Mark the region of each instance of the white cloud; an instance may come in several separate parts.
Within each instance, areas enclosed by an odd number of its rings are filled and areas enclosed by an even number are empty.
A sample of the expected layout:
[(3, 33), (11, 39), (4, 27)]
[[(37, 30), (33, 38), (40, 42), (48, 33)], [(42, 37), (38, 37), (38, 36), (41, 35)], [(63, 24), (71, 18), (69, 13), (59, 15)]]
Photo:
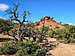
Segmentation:
[(0, 17), (0, 18), (4, 18), (2, 17)]
[(73, 25), (71, 22), (67, 24), (72, 25)]
[(9, 8), (8, 5), (4, 4), (0, 4), (0, 11), (4, 11), (8, 9)]
[(0, 16), (1, 19), (5, 19), (5, 18)]

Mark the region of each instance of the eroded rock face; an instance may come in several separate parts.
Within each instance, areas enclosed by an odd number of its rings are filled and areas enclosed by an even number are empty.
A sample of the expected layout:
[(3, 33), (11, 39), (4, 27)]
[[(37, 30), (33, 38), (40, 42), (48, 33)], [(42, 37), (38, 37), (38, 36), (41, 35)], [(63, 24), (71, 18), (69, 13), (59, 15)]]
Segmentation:
[(43, 25), (43, 22), (45, 26), (51, 28), (56, 28), (57, 27), (61, 29), (65, 27), (63, 25), (59, 23), (54, 20), (52, 20), (54, 19), (47, 16), (44, 17), (44, 19), (43, 17), (39, 23), (38, 28), (41, 28), (39, 27)]

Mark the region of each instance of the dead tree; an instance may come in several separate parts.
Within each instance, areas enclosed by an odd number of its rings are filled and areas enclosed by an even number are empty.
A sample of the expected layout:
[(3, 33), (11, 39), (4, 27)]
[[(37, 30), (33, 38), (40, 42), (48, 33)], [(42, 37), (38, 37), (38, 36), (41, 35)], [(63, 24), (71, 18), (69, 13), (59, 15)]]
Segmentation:
[[(10, 14), (11, 16), (10, 15), (11, 23), (12, 23), (12, 21), (17, 21), (18, 22), (18, 30), (14, 34), (16, 34), (16, 36), (14, 36), (12, 35), (17, 42), (18, 40), (23, 41), (25, 39), (25, 34), (24, 33), (26, 32), (24, 31), (25, 30), (24, 22), (28, 22), (28, 21), (26, 21), (26, 15), (27, 15), (27, 12), (25, 11), (23, 12), (23, 16), (22, 19), (20, 20), (19, 17), (20, 14), (19, 14), (18, 8), (19, 8), (19, 5), (15, 5), (15, 8), (6, 10), (7, 14)], [(8, 34), (11, 35), (11, 34)], [(23, 20), (21, 21), (21, 20)], [(14, 25), (14, 24), (13, 24)]]

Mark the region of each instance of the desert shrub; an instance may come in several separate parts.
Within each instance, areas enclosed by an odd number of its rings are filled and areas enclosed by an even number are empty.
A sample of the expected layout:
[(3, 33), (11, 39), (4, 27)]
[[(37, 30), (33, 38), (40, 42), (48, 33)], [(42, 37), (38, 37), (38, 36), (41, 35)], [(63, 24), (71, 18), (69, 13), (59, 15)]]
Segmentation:
[(75, 43), (75, 26), (69, 26), (68, 32), (69, 31), (65, 36), (66, 39), (70, 41), (69, 42)]
[(67, 43), (68, 40), (65, 38), (64, 39), (64, 43)]
[(9, 54), (7, 55), (16, 54), (16, 56), (25, 56), (23, 55), (28, 56), (39, 56), (43, 55), (44, 56), (46, 54), (46, 50), (39, 45), (36, 41), (34, 42), (25, 40), (24, 42), (20, 41), (16, 42), (12, 41), (10, 41), (4, 44), (4, 46), (0, 48), (0, 55), (5, 54), (5, 55)]
[(59, 39), (63, 39), (65, 35), (65, 31), (66, 33), (65, 29), (52, 29), (54, 30), (50, 29), (48, 32), (48, 36), (52, 37), (53, 38)]
[(18, 28), (14, 28), (16, 29), (11, 29), (9, 32), (11, 35), (16, 36), (16, 31), (17, 33)]
[(63, 39), (65, 37), (65, 33), (68, 31), (65, 29), (59, 29), (55, 31), (55, 37), (58, 39)]
[(3, 53), (3, 48), (0, 47), (0, 55), (4, 54)]
[[(25, 41), (24, 43), (20, 42), (18, 44), (19, 46), (18, 45), (18, 50), (16, 54), (18, 56), (25, 56), (23, 55), (28, 56), (39, 56), (43, 54), (44, 56), (46, 52), (46, 50), (40, 46), (37, 42)], [(19, 47), (20, 45), (21, 47)], [(22, 44), (20, 44), (20, 43), (21, 43)]]
[(42, 48), (40, 49), (35, 50), (34, 48), (24, 48), (26, 49), (21, 49), (17, 51), (16, 56), (38, 56), (45, 55), (45, 49)]
[(45, 39), (47, 39), (45, 38), (49, 35), (48, 34), (49, 27), (47, 27), (43, 25), (43, 26), (40, 27), (40, 36), (41, 34), (40, 38), (40, 42), (41, 42)]
[(69, 25), (67, 26), (63, 29), (57, 29), (54, 34), (55, 34), (54, 37), (55, 37), (60, 40), (60, 39), (63, 40), (65, 41), (63, 42), (70, 43), (74, 43), (75, 41), (75, 26)]
[[(44, 33), (46, 35), (47, 35), (49, 28), (44, 26), (45, 27), (41, 26), (40, 28), (40, 32)], [(42, 31), (43, 31), (44, 32), (42, 32)]]
[[(12, 55), (10, 54), (15, 54), (17, 52), (17, 48), (13, 47), (16, 45), (13, 44), (13, 40), (9, 42), (8, 42), (3, 45), (4, 46), (0, 48), (0, 50), (2, 53), (3, 54), (8, 55), (6, 54)], [(0, 55), (1, 55), (1, 54), (0, 53)]]
[(55, 37), (55, 31), (51, 29), (49, 29), (48, 32), (48, 36), (52, 38)]
[(75, 43), (75, 39), (72, 39), (72, 42)]
[(75, 39), (71, 37), (69, 37), (69, 39), (64, 38), (64, 42), (67, 43), (75, 43)]
[(12, 28), (9, 22), (9, 21), (1, 19), (0, 20), (0, 33), (7, 34), (8, 34), (8, 30), (9, 32), (13, 27)]

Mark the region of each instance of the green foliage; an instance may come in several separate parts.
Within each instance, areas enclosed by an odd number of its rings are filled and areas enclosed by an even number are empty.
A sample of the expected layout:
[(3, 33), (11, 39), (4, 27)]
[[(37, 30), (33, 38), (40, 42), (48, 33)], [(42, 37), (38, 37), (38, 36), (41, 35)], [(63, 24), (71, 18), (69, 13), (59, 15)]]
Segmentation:
[(49, 28), (44, 26), (41, 26), (40, 28), (40, 32), (43, 37), (46, 37), (44, 36), (48, 35)]
[(3, 48), (0, 47), (0, 55), (4, 54), (3, 53)]
[(4, 44), (5, 45), (1, 48), (0, 49), (0, 55), (4, 54), (8, 55), (7, 54), (9, 55), (12, 54), (16, 54), (16, 56), (38, 56), (45, 55), (46, 54), (46, 50), (40, 46), (37, 42), (27, 41), (25, 40), (24, 42), (20, 41), (16, 42), (12, 41), (10, 41)]
[[(18, 51), (17, 50), (14, 46), (13, 41), (11, 41), (6, 43), (5, 43), (3, 47), (1, 48), (0, 52), (2, 52), (2, 54), (6, 54), (4, 55), (9, 54), (11, 54), (9, 55), (14, 54)], [(1, 54), (0, 53), (0, 55), (1, 55)]]
[(48, 32), (48, 36), (53, 37), (52, 32), (53, 34), (53, 30), (49, 30)]
[(69, 25), (67, 25), (66, 28), (62, 29), (60, 29), (56, 30), (55, 35), (57, 39), (64, 39), (64, 42), (71, 43), (69, 42), (73, 42), (74, 44), (75, 40), (75, 26)]
[(65, 36), (66, 30), (64, 29), (59, 29), (55, 31), (55, 37), (58, 39), (63, 39)]
[(72, 39), (72, 42), (75, 43), (75, 39)]
[(0, 33), (6, 33), (4, 32), (11, 31), (9, 30), (13, 28), (11, 27), (10, 26), (10, 22), (7, 20), (0, 19)]
[(9, 32), (11, 35), (16, 36), (16, 31), (17, 33), (18, 28), (13, 28), (15, 29), (11, 29)]
[(50, 28), (43, 26), (45, 27), (41, 26), (40, 29), (41, 32), (42, 30), (46, 33), (49, 29)]
[(58, 28), (60, 27), (56, 25), (57, 30)]
[[(31, 56), (35, 56), (40, 55), (46, 53), (46, 50), (40, 46), (37, 42), (25, 41), (24, 43), (20, 42), (16, 44), (20, 45), (18, 47), (19, 51), (17, 51), (16, 55), (19, 56), (25, 56), (23, 55)], [(25, 46), (22, 46), (23, 45)], [(21, 47), (20, 48), (20, 46), (21, 46)]]
[(53, 30), (52, 29), (48, 30), (48, 36), (53, 37), (54, 37), (60, 40), (60, 39), (63, 40), (64, 40), (64, 42), (68, 43), (72, 42), (75, 43), (75, 26), (71, 25), (65, 25), (65, 27), (66, 28), (62, 29), (57, 28)]

